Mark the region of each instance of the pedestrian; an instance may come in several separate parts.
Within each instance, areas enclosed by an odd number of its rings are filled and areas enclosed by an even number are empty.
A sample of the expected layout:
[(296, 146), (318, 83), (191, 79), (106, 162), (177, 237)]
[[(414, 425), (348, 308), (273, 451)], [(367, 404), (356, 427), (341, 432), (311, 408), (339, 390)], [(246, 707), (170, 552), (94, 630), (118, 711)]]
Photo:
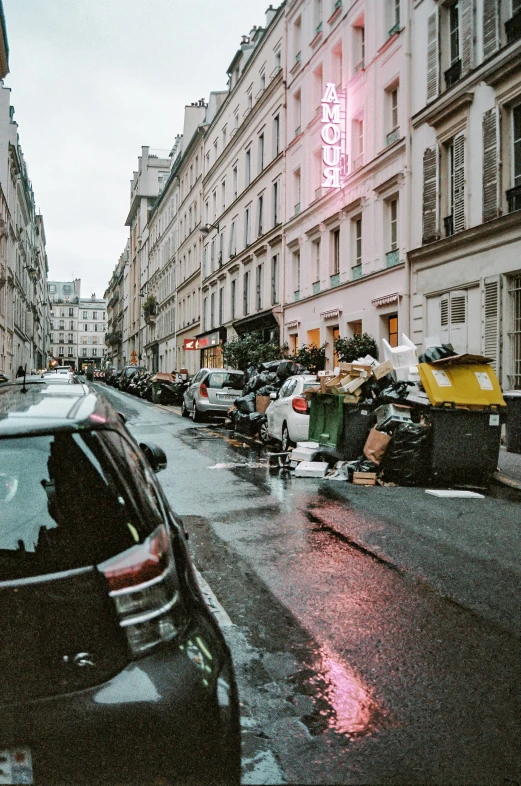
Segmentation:
[(20, 377), (24, 376), (25, 374), (24, 368), (20, 365), (17, 371), (16, 376), (17, 378)]

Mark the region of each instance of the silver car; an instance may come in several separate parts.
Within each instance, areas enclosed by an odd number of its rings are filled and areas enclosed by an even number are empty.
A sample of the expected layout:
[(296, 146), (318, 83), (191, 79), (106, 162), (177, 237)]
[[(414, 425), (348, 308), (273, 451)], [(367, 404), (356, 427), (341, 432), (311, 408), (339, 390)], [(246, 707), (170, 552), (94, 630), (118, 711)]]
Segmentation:
[(195, 375), (183, 396), (182, 413), (184, 417), (192, 417), (195, 421), (199, 421), (207, 414), (218, 414), (225, 415), (227, 411), (233, 404), (236, 398), (240, 396), (245, 384), (244, 372), (231, 369), (217, 369), (203, 368)]

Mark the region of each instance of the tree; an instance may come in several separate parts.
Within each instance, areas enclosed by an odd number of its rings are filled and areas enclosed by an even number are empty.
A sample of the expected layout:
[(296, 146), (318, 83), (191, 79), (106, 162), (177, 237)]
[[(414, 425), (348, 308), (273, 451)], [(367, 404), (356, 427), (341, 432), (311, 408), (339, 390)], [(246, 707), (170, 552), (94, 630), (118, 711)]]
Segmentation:
[(315, 374), (319, 371), (325, 369), (326, 359), (326, 352), (327, 342), (320, 347), (318, 347), (314, 344), (302, 345), (292, 357), (296, 361), (307, 369), (311, 374)]
[(336, 340), (334, 345), (339, 361), (344, 362), (352, 362), (367, 355), (370, 355), (378, 360), (378, 348), (375, 339), (367, 333), (359, 335), (355, 335), (350, 338), (340, 338)]
[(223, 345), (223, 358), (225, 366), (245, 371), (251, 366), (257, 367), (262, 363), (283, 358), (287, 347), (282, 347), (276, 342), (271, 342), (263, 343), (262, 333), (255, 331), (244, 335)]

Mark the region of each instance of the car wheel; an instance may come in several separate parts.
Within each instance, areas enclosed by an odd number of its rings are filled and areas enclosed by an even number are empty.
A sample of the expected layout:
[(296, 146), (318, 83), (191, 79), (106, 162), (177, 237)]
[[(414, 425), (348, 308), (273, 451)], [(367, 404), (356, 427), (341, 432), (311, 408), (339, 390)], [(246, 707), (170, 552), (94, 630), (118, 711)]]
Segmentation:
[(190, 416), (190, 413), (186, 407), (184, 400), (183, 400), (181, 408), (181, 413), (182, 417), (187, 418), (191, 417)]
[(194, 422), (201, 422), (203, 418), (202, 413), (200, 413), (197, 409), (195, 401), (194, 404), (193, 410), (191, 414)]
[(288, 428), (286, 423), (284, 421), (282, 428), (281, 441), (282, 451), (286, 451), (295, 446), (295, 444), (290, 438)]
[(269, 443), (271, 438), (270, 437), (268, 429), (268, 424), (266, 419), (260, 425), (259, 433), (259, 437), (262, 443), (265, 444)]

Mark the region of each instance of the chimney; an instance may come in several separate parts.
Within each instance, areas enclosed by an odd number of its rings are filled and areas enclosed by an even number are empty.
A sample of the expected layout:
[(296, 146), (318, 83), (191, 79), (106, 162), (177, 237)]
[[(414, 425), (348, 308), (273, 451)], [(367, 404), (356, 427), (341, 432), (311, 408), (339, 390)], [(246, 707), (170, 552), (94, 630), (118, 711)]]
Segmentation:
[(277, 9), (274, 9), (272, 4), (270, 4), (268, 8), (265, 13), (266, 13), (266, 28), (268, 27), (273, 19), (277, 13)]

